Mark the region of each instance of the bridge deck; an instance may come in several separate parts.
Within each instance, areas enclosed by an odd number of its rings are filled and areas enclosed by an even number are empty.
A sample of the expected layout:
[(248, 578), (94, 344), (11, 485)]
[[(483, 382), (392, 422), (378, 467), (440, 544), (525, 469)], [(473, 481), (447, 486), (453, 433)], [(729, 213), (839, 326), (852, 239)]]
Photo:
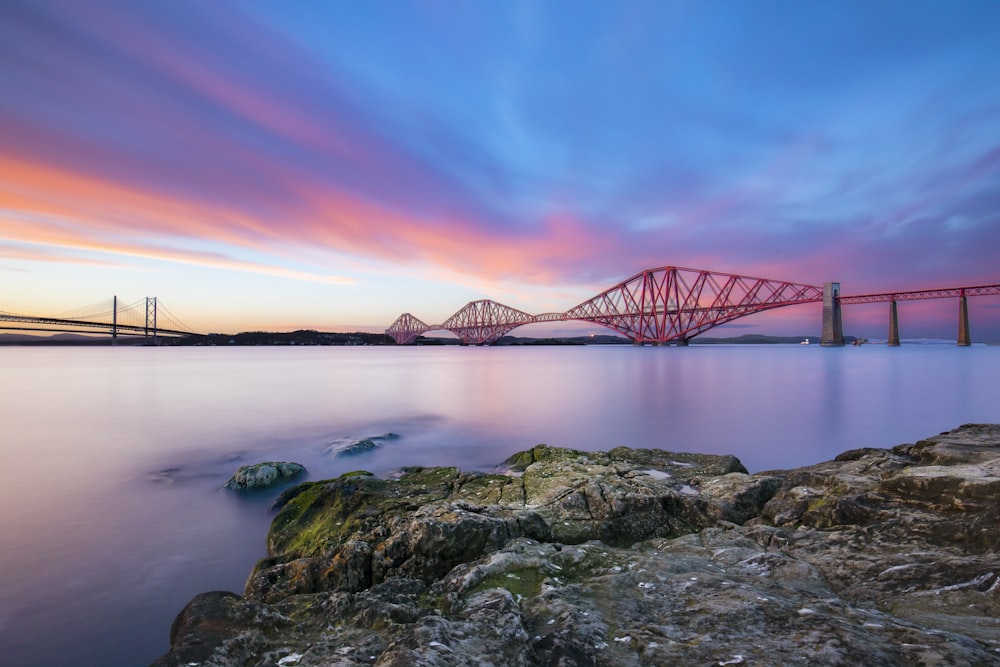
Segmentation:
[[(385, 332), (401, 344), (411, 343), (426, 331), (449, 330), (468, 344), (490, 344), (518, 326), (539, 322), (586, 321), (604, 326), (639, 342), (676, 343), (681, 344), (711, 328), (738, 318), (775, 308), (823, 301), (823, 287), (686, 268), (668, 266), (642, 271), (588, 300), (564, 312), (533, 315), (490, 300), (480, 300), (469, 303), (441, 324), (428, 325), (408, 313), (402, 314)], [(989, 295), (1000, 294), (1000, 284), (972, 286), (832, 297), (839, 304), (852, 304)]]
[(876, 294), (845, 296), (838, 297), (841, 304), (857, 304), (930, 299), (967, 297), (972, 296), (995, 295), (1000, 294), (1000, 284), (986, 285), (907, 291)]

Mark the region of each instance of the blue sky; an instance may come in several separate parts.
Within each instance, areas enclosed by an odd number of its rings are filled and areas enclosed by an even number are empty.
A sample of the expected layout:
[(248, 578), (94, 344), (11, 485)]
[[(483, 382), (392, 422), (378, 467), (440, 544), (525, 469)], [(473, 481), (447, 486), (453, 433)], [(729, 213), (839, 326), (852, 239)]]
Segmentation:
[[(1000, 4), (992, 2), (88, 2), (6, 0), (0, 7), (0, 270), (6, 280), (0, 310), (50, 315), (118, 293), (127, 300), (156, 295), (189, 324), (199, 330), (384, 328), (403, 310), (438, 323), (471, 299), (494, 298), (531, 313), (567, 309), (645, 267), (677, 265), (816, 284), (840, 280), (845, 294), (1000, 282)], [(901, 307), (903, 335), (952, 337), (955, 303)], [(743, 330), (806, 335), (819, 327), (807, 306), (741, 319)], [(1000, 304), (987, 296), (972, 302), (973, 334), (1000, 340)], [(885, 312), (868, 307), (847, 311), (847, 333), (884, 336)]]

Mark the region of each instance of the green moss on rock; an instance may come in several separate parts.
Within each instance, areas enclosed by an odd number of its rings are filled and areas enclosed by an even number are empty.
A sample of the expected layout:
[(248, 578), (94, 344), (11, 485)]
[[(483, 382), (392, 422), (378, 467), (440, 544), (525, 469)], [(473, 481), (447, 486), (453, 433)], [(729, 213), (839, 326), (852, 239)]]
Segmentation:
[(567, 448), (553, 447), (544, 444), (540, 444), (531, 449), (516, 453), (507, 459), (503, 464), (515, 471), (523, 471), (533, 463), (567, 461), (577, 460), (590, 463), (607, 462), (608, 458), (604, 452), (589, 452)]

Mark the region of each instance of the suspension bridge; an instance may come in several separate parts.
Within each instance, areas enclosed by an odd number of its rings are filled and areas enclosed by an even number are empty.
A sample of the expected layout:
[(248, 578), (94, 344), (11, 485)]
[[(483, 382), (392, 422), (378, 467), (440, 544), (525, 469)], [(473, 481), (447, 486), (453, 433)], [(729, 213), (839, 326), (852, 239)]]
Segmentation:
[(1000, 284), (844, 296), (840, 292), (840, 284), (832, 281), (821, 286), (672, 266), (643, 270), (565, 312), (534, 315), (488, 299), (471, 302), (440, 324), (427, 324), (409, 313), (403, 314), (384, 331), (399, 344), (410, 344), (427, 331), (450, 331), (465, 345), (491, 345), (517, 327), (538, 322), (579, 321), (601, 325), (630, 339), (636, 344), (673, 345), (685, 346), (694, 337), (724, 323), (768, 310), (807, 303), (823, 303), (821, 346), (843, 346), (842, 305), (884, 302), (890, 303), (889, 346), (899, 346), (897, 301), (926, 299), (957, 298), (959, 303), (958, 346), (970, 346), (967, 297), (1000, 294)]
[(199, 334), (184, 324), (155, 297), (146, 297), (129, 304), (121, 304), (115, 295), (110, 299), (93, 304), (53, 317), (44, 317), (11, 313), (0, 310), (0, 330), (14, 330), (56, 333), (110, 334), (114, 345), (117, 341), (118, 336), (143, 337), (146, 344), (157, 345), (162, 337), (173, 338)]

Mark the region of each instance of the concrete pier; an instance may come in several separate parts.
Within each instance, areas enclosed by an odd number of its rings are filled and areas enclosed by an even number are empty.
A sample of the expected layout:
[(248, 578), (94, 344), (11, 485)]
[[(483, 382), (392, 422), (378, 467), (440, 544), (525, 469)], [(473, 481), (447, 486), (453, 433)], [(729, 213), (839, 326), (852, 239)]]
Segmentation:
[(957, 346), (971, 346), (968, 315), (967, 298), (963, 293), (959, 299), (959, 325)]
[(840, 294), (840, 283), (829, 282), (824, 284), (822, 332), (820, 346), (844, 346), (844, 341), (841, 308), (838, 298)]
[(889, 332), (887, 340), (887, 346), (899, 346), (900, 344), (898, 325), (897, 302), (894, 300), (890, 302), (889, 323)]

